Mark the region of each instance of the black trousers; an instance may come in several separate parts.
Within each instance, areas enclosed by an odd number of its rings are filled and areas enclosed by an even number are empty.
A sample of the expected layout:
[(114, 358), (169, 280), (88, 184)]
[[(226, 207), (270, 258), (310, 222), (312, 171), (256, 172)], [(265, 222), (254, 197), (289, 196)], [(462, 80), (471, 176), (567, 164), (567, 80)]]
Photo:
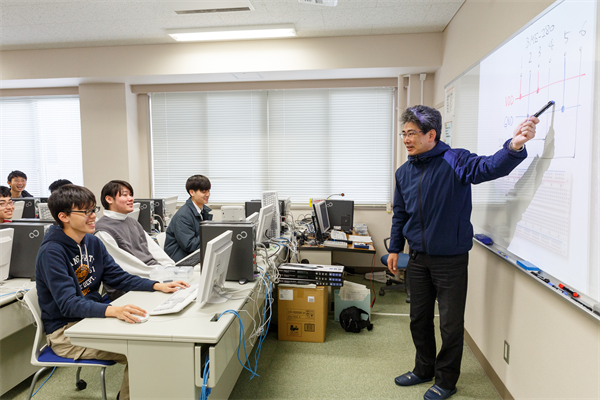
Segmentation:
[[(415, 367), (413, 373), (421, 378), (428, 378), (435, 377), (435, 384), (444, 389), (451, 390), (455, 387), (459, 377), (462, 357), (464, 336), (464, 316), (467, 292), (468, 270), (468, 253), (452, 256), (433, 256), (423, 253), (412, 252), (407, 267), (410, 278), (409, 285), (411, 293), (410, 314), (410, 328), (416, 351)], [(442, 342), (441, 351), (436, 355), (436, 343), (434, 329), (434, 310), (436, 297), (438, 301)]]

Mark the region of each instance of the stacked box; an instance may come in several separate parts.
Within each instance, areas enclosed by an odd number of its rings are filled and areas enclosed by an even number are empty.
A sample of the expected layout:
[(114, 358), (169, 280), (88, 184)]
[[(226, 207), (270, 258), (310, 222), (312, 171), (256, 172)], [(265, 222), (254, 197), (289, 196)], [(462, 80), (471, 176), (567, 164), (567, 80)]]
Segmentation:
[(320, 343), (324, 342), (326, 332), (328, 312), (327, 308), (328, 302), (328, 287), (301, 287), (285, 285), (279, 285), (278, 290), (278, 340), (287, 341), (312, 342)]

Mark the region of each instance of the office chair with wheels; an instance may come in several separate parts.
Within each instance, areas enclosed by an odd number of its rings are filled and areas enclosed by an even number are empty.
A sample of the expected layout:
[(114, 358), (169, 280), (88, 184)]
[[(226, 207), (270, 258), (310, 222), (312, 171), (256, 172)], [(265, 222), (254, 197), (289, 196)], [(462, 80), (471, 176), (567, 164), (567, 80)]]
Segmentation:
[[(404, 289), (407, 294), (406, 302), (410, 304), (410, 293), (408, 285), (408, 276), (406, 267), (409, 259), (409, 255), (404, 253), (399, 253), (399, 256), (397, 264), (397, 269), (404, 269), (404, 282), (397, 281), (390, 275), (387, 280), (386, 285), (381, 287), (379, 293), (380, 296), (384, 296), (386, 291), (393, 290), (400, 290)], [(389, 253), (381, 257), (381, 261), (386, 267), (388, 266), (387, 262), (389, 255)], [(384, 245), (387, 251), (389, 252), (388, 246), (390, 238), (389, 237), (384, 239)]]
[(46, 370), (53, 367), (70, 367), (77, 366), (76, 381), (76, 389), (81, 390), (86, 388), (87, 384), (84, 380), (80, 379), (80, 371), (83, 366), (98, 366), (102, 367), (100, 371), (102, 395), (103, 400), (107, 400), (105, 382), (105, 370), (107, 366), (115, 365), (115, 361), (95, 360), (76, 360), (68, 358), (64, 358), (56, 355), (50, 347), (46, 345), (43, 323), (41, 319), (41, 310), (39, 306), (37, 292), (36, 288), (32, 288), (26, 294), (24, 299), (34, 318), (36, 326), (36, 332), (32, 352), (31, 365), (42, 367), (36, 373), (33, 378), (28, 395), (26, 399), (30, 400), (32, 396), (37, 381), (42, 373)]

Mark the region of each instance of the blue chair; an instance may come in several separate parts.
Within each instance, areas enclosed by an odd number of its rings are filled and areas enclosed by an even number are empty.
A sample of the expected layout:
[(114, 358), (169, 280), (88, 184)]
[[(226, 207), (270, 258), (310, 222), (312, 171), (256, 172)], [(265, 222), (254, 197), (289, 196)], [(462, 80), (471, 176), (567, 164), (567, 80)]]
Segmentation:
[[(398, 256), (397, 269), (404, 269), (404, 282), (398, 281), (389, 276), (387, 280), (386, 285), (381, 287), (379, 293), (380, 296), (384, 296), (386, 291), (393, 290), (405, 290), (407, 295), (406, 302), (410, 304), (410, 293), (408, 285), (408, 276), (406, 268), (409, 260), (409, 255), (404, 253), (399, 253)], [(381, 257), (381, 261), (383, 265), (388, 266), (387, 261), (390, 254), (387, 254)], [(389, 249), (388, 246), (390, 238), (386, 238), (384, 241), (384, 245), (386, 249), (389, 253)]]
[(105, 382), (105, 370), (107, 366), (115, 365), (115, 361), (95, 360), (76, 360), (69, 358), (64, 358), (57, 355), (54, 352), (46, 343), (43, 325), (41, 318), (41, 310), (39, 306), (37, 292), (36, 288), (31, 288), (24, 297), (26, 303), (34, 318), (36, 326), (36, 333), (32, 352), (31, 363), (32, 365), (41, 367), (34, 376), (31, 384), (27, 400), (31, 399), (37, 381), (42, 373), (46, 370), (53, 367), (78, 367), (76, 375), (76, 387), (79, 391), (85, 389), (87, 385), (85, 381), (80, 379), (80, 371), (83, 366), (98, 366), (102, 367), (100, 371), (102, 395), (103, 400), (107, 400)]

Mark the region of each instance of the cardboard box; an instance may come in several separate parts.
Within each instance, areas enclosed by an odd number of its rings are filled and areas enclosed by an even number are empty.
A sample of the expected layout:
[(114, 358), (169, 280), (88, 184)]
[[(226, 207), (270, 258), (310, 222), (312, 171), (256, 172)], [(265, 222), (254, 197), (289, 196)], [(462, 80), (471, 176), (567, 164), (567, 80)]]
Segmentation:
[(328, 313), (328, 287), (310, 285), (306, 287), (302, 287), (294, 285), (278, 285), (278, 340), (289, 341), (312, 342), (320, 343), (324, 342), (326, 332)]

